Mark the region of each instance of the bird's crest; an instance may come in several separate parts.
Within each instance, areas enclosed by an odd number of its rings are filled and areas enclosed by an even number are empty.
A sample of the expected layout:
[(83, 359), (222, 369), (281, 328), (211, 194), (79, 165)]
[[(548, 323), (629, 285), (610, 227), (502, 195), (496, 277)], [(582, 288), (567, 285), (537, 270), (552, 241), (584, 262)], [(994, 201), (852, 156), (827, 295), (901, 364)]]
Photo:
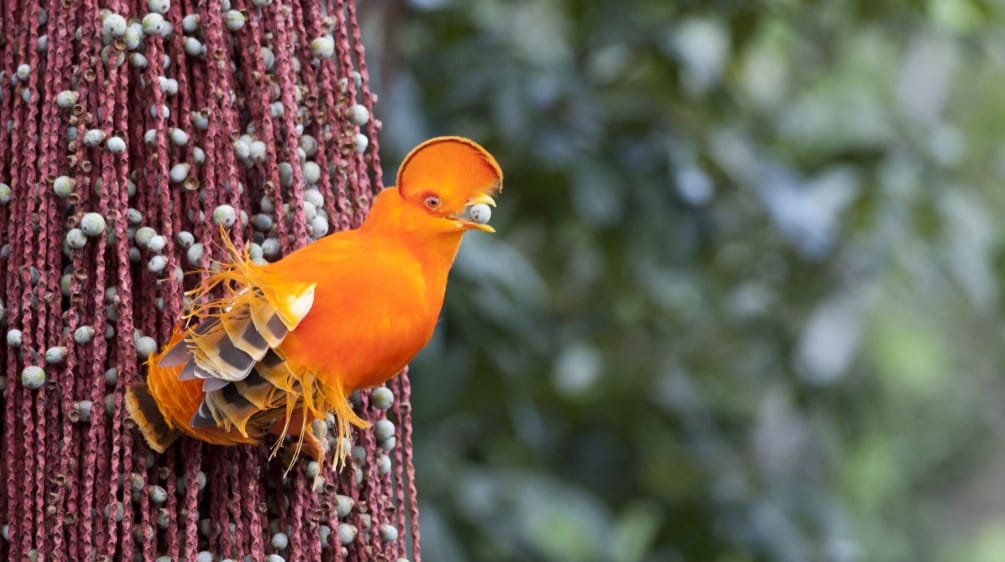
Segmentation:
[(403, 198), (422, 197), (427, 190), (434, 190), (444, 201), (446, 208), (464, 204), (479, 195), (492, 195), (502, 190), (503, 175), (499, 165), (491, 154), (477, 143), (463, 137), (450, 136), (433, 138), (419, 145), (408, 154), (401, 164), (397, 177), (397, 188)]

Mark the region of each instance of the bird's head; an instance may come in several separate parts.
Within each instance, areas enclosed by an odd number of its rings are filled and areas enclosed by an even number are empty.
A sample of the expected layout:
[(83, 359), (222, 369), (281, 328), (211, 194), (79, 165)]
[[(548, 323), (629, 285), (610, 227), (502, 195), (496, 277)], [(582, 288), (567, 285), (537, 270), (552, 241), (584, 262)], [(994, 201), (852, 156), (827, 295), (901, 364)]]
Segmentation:
[[(477, 215), (487, 215), (487, 206), (480, 209), (474, 206), (486, 205), (495, 206), (493, 195), (501, 191), (503, 175), (498, 164), (491, 154), (475, 142), (465, 138), (452, 136), (433, 138), (419, 145), (408, 154), (401, 164), (397, 177), (397, 190), (408, 206), (422, 213), (422, 221), (428, 228), (444, 232), (462, 232), (473, 229), (494, 233), (494, 228), (485, 224), (488, 219)], [(468, 214), (469, 209), (482, 212)]]

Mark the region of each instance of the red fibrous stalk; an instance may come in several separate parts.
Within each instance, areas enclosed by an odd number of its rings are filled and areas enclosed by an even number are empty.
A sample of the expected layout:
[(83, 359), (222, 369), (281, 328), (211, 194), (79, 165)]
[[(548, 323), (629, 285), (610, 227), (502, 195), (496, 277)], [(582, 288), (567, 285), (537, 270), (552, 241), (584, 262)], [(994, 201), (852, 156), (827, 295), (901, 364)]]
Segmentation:
[[(1, 297), (6, 313), (0, 331), (21, 330), (21, 347), (0, 346), (4, 388), (0, 398), (1, 524), (7, 525), (7, 540), (0, 540), (0, 559), (25, 560), (33, 549), (44, 560), (194, 558), (205, 549), (220, 558), (261, 560), (272, 552), (291, 560), (419, 559), (417, 507), (412, 460), (407, 373), (389, 383), (397, 398), (390, 411), (373, 408), (364, 392), (357, 410), (371, 423), (386, 416), (396, 423), (397, 445), (391, 452), (382, 451), (371, 430), (353, 435), (367, 461), (337, 473), (324, 466), (315, 483), (304, 460), (284, 479), (282, 458), (269, 463), (267, 447), (213, 447), (185, 438), (162, 455), (151, 454), (125, 416), (124, 387), (144, 376), (135, 338), (146, 336), (165, 343), (183, 307), (183, 292), (205, 281), (205, 274), (176, 278), (176, 270), (205, 270), (220, 253), (218, 228), (210, 219), (219, 205), (229, 205), (250, 217), (262, 213), (272, 216), (272, 228), (261, 232), (245, 221), (234, 226), (234, 241), (276, 245), (282, 255), (311, 241), (311, 226), (304, 210), (304, 190), (317, 189), (331, 232), (359, 225), (381, 180), (376, 119), (358, 127), (347, 121), (348, 108), (362, 103), (373, 116), (373, 102), (355, 10), (350, 0), (277, 0), (259, 8), (248, 0), (231, 0), (230, 8), (247, 16), (243, 28), (228, 30), (220, 2), (173, 0), (163, 18), (174, 30), (165, 37), (149, 32), (136, 50), (129, 50), (125, 38), (102, 39), (104, 9), (137, 23), (149, 12), (147, 0), (67, 1), (0, 2), (0, 182), (10, 187), (10, 201), (0, 204), (0, 242), (3, 246)], [(63, 247), (68, 233), (90, 212), (100, 213), (108, 227), (77, 250)], [(298, 151), (306, 134), (318, 147), (308, 159), (319, 164), (321, 175), (315, 186), (305, 186)], [(235, 152), (234, 141), (246, 134), (265, 145), (264, 159), (248, 160)], [(132, 233), (145, 225), (166, 238), (164, 249), (137, 248)], [(334, 57), (317, 60), (311, 56), (310, 41), (326, 33), (334, 39)], [(21, 371), (32, 364), (46, 369), (46, 383), (36, 390), (21, 383)], [(188, 231), (206, 251), (193, 263), (176, 235)], [(75, 179), (74, 194), (64, 199), (52, 192), (53, 178), (64, 175)], [(44, 353), (52, 345), (69, 348), (63, 363), (45, 364)], [(187, 181), (173, 184), (168, 172), (180, 162), (191, 165)], [(337, 494), (352, 497), (355, 506), (345, 518), (336, 516)], [(351, 524), (359, 530), (351, 544), (340, 545), (338, 524)], [(185, 37), (195, 38), (206, 48), (203, 56), (185, 54)], [(72, 334), (81, 325), (96, 329), (92, 341), (77, 343)], [(64, 90), (78, 93), (74, 107), (58, 108), (56, 100)], [(83, 142), (86, 131), (103, 130), (105, 139), (94, 147)], [(194, 13), (201, 19), (198, 31), (183, 31), (183, 17)], [(355, 153), (352, 143), (359, 132), (370, 137), (367, 151)], [(398, 540), (381, 541), (380, 525), (397, 526)], [(115, 135), (126, 143), (125, 153), (109, 151), (106, 141)], [(377, 458), (387, 453), (393, 470), (380, 475)], [(166, 258), (166, 266), (154, 272), (148, 266), (156, 253)], [(173, 129), (182, 129), (189, 139), (183, 146), (171, 141)], [(271, 546), (278, 531), (289, 537), (284, 550)], [(177, 91), (161, 90), (162, 79), (177, 80)], [(281, 163), (289, 163), (293, 182), (282, 180)], [(331, 528), (327, 546), (320, 543), (320, 525)], [(272, 201), (272, 209), (261, 209), (263, 195)], [(143, 216), (138, 224), (126, 220), (137, 211)], [(275, 58), (267, 69), (263, 47)], [(146, 67), (133, 65), (139, 54), (146, 58)], [(12, 79), (22, 64), (28, 75)], [(80, 419), (90, 402), (89, 421)]]

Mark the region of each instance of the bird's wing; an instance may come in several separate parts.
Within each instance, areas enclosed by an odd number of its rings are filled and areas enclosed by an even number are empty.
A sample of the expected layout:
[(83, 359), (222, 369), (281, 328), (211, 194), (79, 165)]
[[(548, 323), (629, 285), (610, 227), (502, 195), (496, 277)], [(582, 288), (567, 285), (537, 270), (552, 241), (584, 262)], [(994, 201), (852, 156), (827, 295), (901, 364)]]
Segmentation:
[(179, 379), (203, 379), (204, 399), (190, 422), (194, 429), (213, 425), (227, 428), (234, 427), (247, 437), (247, 424), (256, 414), (285, 406), (285, 392), (277, 382), (288, 380), (280, 371), (285, 363), (277, 350), (289, 332), (295, 329), (312, 308), (315, 284), (286, 282), (269, 273), (268, 266), (253, 264), (224, 238), (233, 255), (232, 263), (221, 264), (221, 269), (210, 278), (207, 285), (193, 292), (194, 301), (204, 300), (215, 287), (223, 287), (224, 296), (196, 305), (187, 316), (189, 323), (184, 335), (159, 359), (158, 367), (182, 367)]

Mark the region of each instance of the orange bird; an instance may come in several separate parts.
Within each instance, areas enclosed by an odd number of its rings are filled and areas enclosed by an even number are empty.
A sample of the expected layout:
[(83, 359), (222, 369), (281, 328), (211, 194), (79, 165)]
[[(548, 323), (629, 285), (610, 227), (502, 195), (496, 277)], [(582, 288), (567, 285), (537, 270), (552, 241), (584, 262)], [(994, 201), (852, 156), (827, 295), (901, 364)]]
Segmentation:
[[(369, 425), (354, 412), (347, 399), (354, 390), (379, 385), (399, 372), (432, 337), (443, 301), (448, 275), (465, 231), (495, 231), (486, 224), (493, 196), (502, 189), (502, 171), (492, 155), (473, 141), (458, 137), (439, 137), (424, 142), (409, 153), (400, 166), (395, 186), (379, 192), (364, 223), (359, 228), (330, 235), (267, 265), (255, 264), (223, 237), (233, 259), (210, 277), (207, 285), (190, 293), (197, 304), (191, 309), (161, 352), (150, 357), (146, 382), (133, 384), (127, 390), (126, 408), (152, 449), (162, 452), (183, 434), (214, 444), (257, 443), (270, 434), (278, 437), (274, 455), (286, 435), (300, 434), (294, 459), (303, 445), (321, 462), (325, 445), (309, 430), (311, 422), (335, 414), (337, 437), (336, 463), (345, 458), (344, 442), (352, 426), (363, 428)], [(219, 286), (224, 296), (207, 301), (209, 293)]]

